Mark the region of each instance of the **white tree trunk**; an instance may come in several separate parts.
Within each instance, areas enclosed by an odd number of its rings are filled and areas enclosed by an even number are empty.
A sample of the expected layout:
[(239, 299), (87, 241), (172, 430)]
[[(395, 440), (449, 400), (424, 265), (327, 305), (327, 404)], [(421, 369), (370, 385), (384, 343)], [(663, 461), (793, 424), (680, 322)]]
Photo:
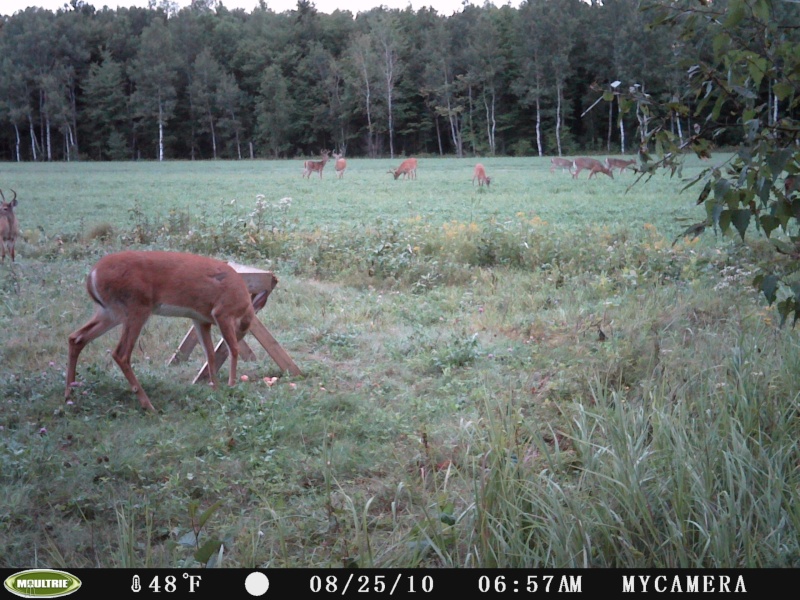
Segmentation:
[(164, 133), (163, 114), (162, 105), (159, 101), (159, 106), (158, 127), (159, 131), (158, 152), (158, 160), (163, 162), (164, 154), (164, 146), (163, 141)]
[(15, 147), (16, 161), (21, 163), (21, 138), (20, 134), (19, 129), (16, 123), (14, 123), (15, 137)]

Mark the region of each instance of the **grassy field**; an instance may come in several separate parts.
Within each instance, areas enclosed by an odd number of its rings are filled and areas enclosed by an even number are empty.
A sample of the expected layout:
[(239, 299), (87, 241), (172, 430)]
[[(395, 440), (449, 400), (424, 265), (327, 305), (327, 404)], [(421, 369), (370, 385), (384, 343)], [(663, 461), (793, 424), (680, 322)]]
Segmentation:
[[(574, 180), (565, 172), (549, 173), (549, 159), (481, 159), (493, 181), (489, 190), (471, 186), (473, 160), (421, 158), (416, 180), (395, 180), (386, 172), (401, 161), (352, 159), (342, 181), (327, 166), (323, 178), (301, 179), (301, 161), (9, 164), (0, 166), (0, 190), (17, 190), (22, 231), (16, 263), (0, 266), (0, 535), (4, 567), (300, 567), (733, 567), (800, 566), (800, 402), (800, 348), (795, 330), (777, 327), (775, 314), (749, 286), (756, 260), (769, 256), (763, 245), (716, 237), (674, 241), (687, 224), (703, 218), (680, 179), (660, 176), (636, 185), (633, 173)], [(125, 247), (171, 249), (203, 253), (271, 270), (281, 279), (261, 318), (303, 371), (302, 377), (282, 374), (255, 342), (256, 360), (239, 363), (248, 380), (221, 391), (190, 383), (200, 365), (199, 352), (186, 365), (165, 365), (189, 325), (186, 320), (155, 318), (148, 323), (134, 354), (134, 369), (160, 414), (144, 414), (110, 355), (119, 335), (114, 331), (92, 343), (81, 356), (74, 404), (63, 403), (68, 335), (93, 314), (83, 280), (99, 256)], [(699, 164), (688, 164), (684, 177), (698, 172)]]

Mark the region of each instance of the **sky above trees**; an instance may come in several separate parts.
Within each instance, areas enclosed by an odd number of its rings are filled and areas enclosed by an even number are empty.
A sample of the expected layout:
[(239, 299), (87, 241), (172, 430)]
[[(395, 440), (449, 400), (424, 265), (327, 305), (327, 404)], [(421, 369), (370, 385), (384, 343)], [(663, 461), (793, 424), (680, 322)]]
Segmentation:
[[(409, 4), (415, 9), (425, 6), (430, 6), (436, 9), (440, 14), (448, 15), (458, 11), (462, 8), (463, 0), (348, 0), (344, 2), (340, 0), (312, 0), (319, 12), (330, 13), (338, 9), (350, 10), (355, 13), (368, 10), (373, 7), (381, 5), (391, 8), (405, 9)], [(68, 4), (68, 0), (3, 0), (0, 9), (0, 15), (10, 15), (31, 6), (36, 6), (54, 11)], [(147, 7), (149, 0), (84, 0), (88, 3), (99, 9), (106, 6), (113, 9), (132, 6)], [(259, 4), (259, 0), (223, 0), (223, 5), (230, 9), (241, 8), (249, 12)], [(267, 0), (267, 6), (277, 12), (294, 9), (296, 5), (296, 0)], [(519, 0), (495, 0), (491, 3), (499, 6), (504, 4), (519, 5)], [(176, 4), (180, 7), (188, 6), (192, 0), (177, 0)], [(483, 0), (471, 0), (470, 4), (483, 5)]]

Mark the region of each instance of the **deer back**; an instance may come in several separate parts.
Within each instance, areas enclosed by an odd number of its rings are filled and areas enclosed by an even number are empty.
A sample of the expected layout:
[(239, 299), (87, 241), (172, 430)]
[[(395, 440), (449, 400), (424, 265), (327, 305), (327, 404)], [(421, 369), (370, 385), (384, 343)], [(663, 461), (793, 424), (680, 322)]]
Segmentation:
[(94, 267), (87, 280), (87, 289), (92, 298), (103, 307), (114, 312), (129, 314), (132, 310), (165, 316), (185, 317), (208, 323), (214, 323), (218, 315), (233, 316), (241, 326), (249, 325), (253, 311), (251, 297), (243, 278), (228, 264), (216, 259), (185, 253), (153, 251), (125, 251), (104, 256)]

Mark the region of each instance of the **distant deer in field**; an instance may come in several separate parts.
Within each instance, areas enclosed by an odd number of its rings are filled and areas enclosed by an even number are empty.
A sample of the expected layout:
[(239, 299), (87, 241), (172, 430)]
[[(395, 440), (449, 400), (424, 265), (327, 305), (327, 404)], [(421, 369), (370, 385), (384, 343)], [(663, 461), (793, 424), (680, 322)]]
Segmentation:
[(637, 160), (627, 160), (612, 158), (605, 158), (605, 166), (609, 169), (613, 171), (614, 168), (618, 168), (620, 175), (626, 168), (634, 166)]
[(416, 180), (417, 158), (408, 158), (401, 163), (398, 169), (394, 170), (389, 170), (388, 172), (393, 174), (396, 181), (400, 175)]
[(784, 191), (787, 196), (794, 191), (800, 190), (800, 175), (792, 175), (785, 178), (784, 183)]
[(485, 167), (480, 163), (475, 166), (472, 181), (474, 187), (475, 180), (477, 179), (480, 188), (484, 183), (489, 187), (491, 182), (491, 178), (486, 175)]
[(343, 178), (345, 170), (347, 165), (344, 157), (344, 153), (338, 153), (334, 152), (333, 157), (335, 160), (335, 169), (337, 176), (339, 179)]
[(558, 157), (552, 157), (551, 160), (551, 165), (550, 172), (553, 173), (555, 169), (568, 170), (571, 174), (574, 165), (572, 160)]
[(577, 158), (573, 161), (575, 166), (575, 171), (572, 176), (574, 179), (578, 178), (578, 174), (584, 169), (590, 170), (589, 178), (590, 178), (597, 173), (604, 173), (613, 179), (613, 171), (605, 166), (599, 161), (595, 159), (582, 157), (584, 158)]
[(311, 173), (318, 172), (321, 180), (322, 176), (322, 172), (330, 157), (328, 150), (323, 150), (321, 153), (322, 160), (316, 161), (308, 160), (304, 162), (304, 168), (303, 177), (310, 178)]
[(2, 261), (4, 262), (7, 250), (11, 257), (11, 261), (15, 262), (15, 244), (17, 236), (19, 232), (19, 225), (14, 210), (17, 205), (17, 193), (12, 189), (14, 196), (11, 201), (6, 202), (4, 195), (0, 189), (0, 197), (2, 197), (2, 202), (0, 202), (0, 249), (2, 252)]
[(216, 387), (215, 351), (211, 336), (212, 324), (218, 327), (227, 346), (231, 359), (228, 383), (232, 387), (236, 381), (238, 342), (246, 334), (255, 318), (255, 309), (246, 282), (227, 262), (187, 253), (155, 251), (124, 251), (106, 255), (97, 262), (86, 280), (87, 292), (97, 306), (93, 317), (69, 336), (69, 358), (66, 381), (65, 399), (69, 399), (76, 377), (76, 365), (82, 350), (91, 342), (118, 325), (122, 325), (121, 337), (111, 356), (120, 368), (144, 409), (154, 411), (153, 406), (131, 368), (131, 356), (143, 326), (151, 315), (191, 318), (205, 353), (212, 385)]

